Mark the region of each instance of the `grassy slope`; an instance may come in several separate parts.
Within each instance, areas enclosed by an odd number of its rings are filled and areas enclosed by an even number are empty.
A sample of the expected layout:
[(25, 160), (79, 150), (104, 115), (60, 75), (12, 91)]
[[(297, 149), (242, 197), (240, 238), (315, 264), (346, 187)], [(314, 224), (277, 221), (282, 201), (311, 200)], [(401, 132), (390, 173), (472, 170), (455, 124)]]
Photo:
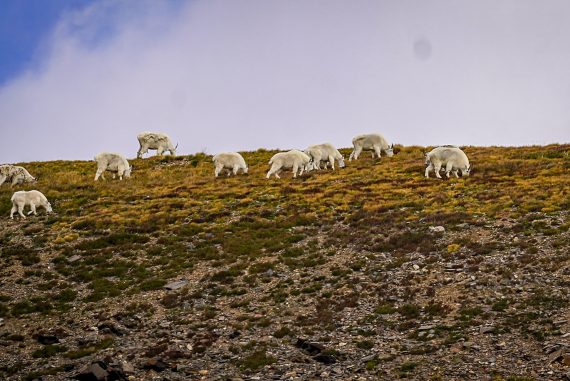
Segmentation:
[[(478, 278), (480, 272), (505, 277), (500, 271), (517, 269), (493, 268), (498, 256), (514, 252), (531, 257), (512, 265), (524, 273), (527, 264), (544, 257), (540, 271), (555, 273), (569, 264), (567, 211), (570, 206), (570, 146), (507, 148), (465, 148), (474, 168), (471, 178), (446, 180), (424, 179), (422, 147), (406, 147), (395, 157), (374, 161), (366, 154), (341, 171), (312, 173), (293, 180), (288, 173), (280, 180), (264, 178), (271, 150), (243, 153), (251, 171), (245, 176), (214, 179), (211, 158), (202, 156), (134, 160), (133, 178), (123, 181), (93, 182), (94, 162), (47, 162), (26, 164), (26, 168), (41, 180), (32, 187), (45, 193), (57, 214), (9, 222), (11, 188), (5, 185), (0, 188), (0, 304), (0, 314), (6, 322), (5, 339), (13, 330), (28, 333), (65, 327), (73, 336), (106, 319), (122, 322), (136, 315), (133, 331), (164, 318), (184, 328), (189, 341), (198, 334), (237, 329), (253, 337), (277, 335), (269, 341), (240, 346), (228, 343), (224, 349), (235, 356), (224, 368), (247, 373), (289, 348), (297, 335), (323, 341), (343, 336), (339, 321), (347, 310), (374, 320), (372, 326), (383, 326), (422, 344), (417, 325), (435, 320), (447, 322), (435, 331), (435, 341), (449, 350), (458, 339), (469, 339), (469, 327), (485, 324), (484, 306), (506, 303), (491, 310), (493, 323), (519, 337), (526, 337), (525, 321), (508, 322), (507, 306), (516, 312), (516, 299), (498, 300), (492, 296), (493, 285), (482, 282), (473, 299), (454, 294), (458, 287), (448, 287), (439, 272), (449, 263), (468, 263)], [(127, 338), (99, 339), (85, 348), (72, 341), (59, 353), (30, 355), (41, 346), (25, 335), (23, 346), (13, 348), (13, 352), (0, 367), (0, 375), (17, 377), (55, 365), (97, 358), (99, 350), (109, 354), (125, 345)], [(376, 357), (366, 370), (370, 374), (401, 375), (419, 369), (412, 358), (378, 363)], [(543, 304), (548, 316), (568, 314), (567, 294), (547, 288), (553, 284), (540, 291), (553, 297)], [(366, 353), (387, 343), (377, 331), (350, 338), (353, 350)], [(191, 350), (187, 364), (212, 350), (212, 356), (222, 355), (223, 337), (214, 346)], [(184, 277), (191, 283), (181, 290), (167, 293), (161, 289), (166, 282)], [(529, 338), (538, 342), (558, 333), (546, 328)], [(409, 266), (416, 263), (427, 270), (409, 278)], [(427, 228), (433, 225), (444, 225), (449, 232), (434, 235)], [(361, 320), (349, 323), (355, 330), (369, 322)], [(339, 361), (352, 362), (352, 356), (337, 354)], [(520, 307), (525, 319), (530, 311), (527, 303)], [(69, 259), (78, 254), (82, 259), (70, 263)], [(133, 352), (135, 362), (145, 356)], [(429, 351), (417, 355), (429, 359)]]

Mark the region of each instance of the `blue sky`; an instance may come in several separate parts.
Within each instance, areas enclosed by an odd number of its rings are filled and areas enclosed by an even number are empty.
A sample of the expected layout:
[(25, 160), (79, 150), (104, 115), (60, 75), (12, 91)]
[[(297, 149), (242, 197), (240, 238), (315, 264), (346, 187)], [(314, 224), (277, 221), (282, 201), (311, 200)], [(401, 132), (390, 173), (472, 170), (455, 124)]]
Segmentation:
[(252, 0), (82, 0), (4, 0), (0, 4), (0, 141), (12, 141), (12, 130), (26, 131), (26, 143), (4, 145), (0, 153), (0, 163), (63, 159), (91, 159), (100, 151), (115, 151), (134, 158), (138, 147), (136, 136), (141, 131), (162, 131), (172, 136), (181, 154), (278, 148), (289, 149), (327, 142), (348, 148), (354, 135), (372, 132), (382, 133), (389, 141), (406, 145), (526, 145), (570, 142), (570, 1), (566, 0)]
[(68, 12), (93, 2), (93, 0), (1, 0), (0, 5), (0, 84), (16, 76), (22, 71), (37, 63), (38, 55), (42, 45), (53, 29), (64, 12)]

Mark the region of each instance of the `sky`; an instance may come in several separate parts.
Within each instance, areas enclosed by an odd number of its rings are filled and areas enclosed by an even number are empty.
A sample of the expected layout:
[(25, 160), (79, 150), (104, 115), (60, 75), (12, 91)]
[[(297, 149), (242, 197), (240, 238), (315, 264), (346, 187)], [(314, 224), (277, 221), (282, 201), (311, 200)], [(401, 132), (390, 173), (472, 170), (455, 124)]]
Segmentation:
[(329, 142), (339, 147), (350, 147), (354, 135), (379, 132), (392, 142), (405, 145), (527, 145), (570, 142), (570, 1), (564, 0), (214, 0), (3, 0), (0, 4), (0, 156), (0, 163), (66, 159), (90, 160), (100, 151), (119, 152), (134, 158), (139, 145), (135, 136), (142, 131), (165, 132), (179, 145), (178, 153), (245, 151), (261, 148), (288, 149)]

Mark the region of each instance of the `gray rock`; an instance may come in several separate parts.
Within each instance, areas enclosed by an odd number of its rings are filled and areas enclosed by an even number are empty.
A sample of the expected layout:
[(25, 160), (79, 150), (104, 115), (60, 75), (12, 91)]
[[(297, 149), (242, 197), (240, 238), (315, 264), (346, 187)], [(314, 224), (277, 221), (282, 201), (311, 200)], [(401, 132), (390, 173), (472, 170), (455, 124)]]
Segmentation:
[(83, 381), (92, 380), (105, 380), (109, 374), (106, 370), (101, 367), (98, 363), (94, 363), (90, 365), (88, 365), (79, 372), (79, 373), (72, 377), (77, 380)]
[(122, 370), (126, 373), (134, 373), (135, 371), (135, 369), (133, 365), (125, 361), (124, 360), (121, 364), (121, 366)]
[(67, 260), (70, 264), (71, 263), (75, 262), (81, 259), (82, 257), (79, 255), (73, 255), (73, 256), (68, 258)]
[(442, 226), (430, 226), (429, 229), (432, 232), (437, 233), (441, 233), (445, 232), (445, 228)]
[(548, 359), (550, 364), (558, 360), (559, 359), (563, 358), (563, 357), (566, 352), (566, 348), (562, 348), (558, 350), (553, 352), (550, 354)]
[(187, 284), (188, 284), (188, 281), (184, 279), (181, 280), (172, 282), (164, 286), (165, 289), (170, 290), (176, 290), (181, 288)]

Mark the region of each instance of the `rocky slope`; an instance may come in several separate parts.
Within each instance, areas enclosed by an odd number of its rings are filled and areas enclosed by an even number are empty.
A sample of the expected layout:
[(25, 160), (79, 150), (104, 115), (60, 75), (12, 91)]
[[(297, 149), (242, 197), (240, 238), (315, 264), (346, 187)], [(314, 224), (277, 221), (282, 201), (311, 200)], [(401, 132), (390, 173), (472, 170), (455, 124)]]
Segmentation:
[(137, 160), (131, 180), (93, 183), (95, 164), (88, 162), (53, 162), (24, 164), (40, 181), (27, 189), (37, 188), (49, 198), (57, 214), (12, 221), (8, 219), (12, 189), (6, 185), (0, 187), (0, 297), (0, 378), (13, 380), (106, 379), (301, 380), (324, 379), (353, 380), (402, 379), (435, 380), (570, 380), (570, 218), (570, 145), (555, 145), (546, 147), (494, 148), (466, 147), (474, 168), (470, 178), (443, 180), (423, 179), (422, 147), (405, 147), (395, 157), (373, 160), (365, 155), (342, 170), (313, 172), (300, 178), (264, 179), (271, 150), (243, 153), (250, 166), (249, 175), (214, 179), (211, 159), (205, 155)]

